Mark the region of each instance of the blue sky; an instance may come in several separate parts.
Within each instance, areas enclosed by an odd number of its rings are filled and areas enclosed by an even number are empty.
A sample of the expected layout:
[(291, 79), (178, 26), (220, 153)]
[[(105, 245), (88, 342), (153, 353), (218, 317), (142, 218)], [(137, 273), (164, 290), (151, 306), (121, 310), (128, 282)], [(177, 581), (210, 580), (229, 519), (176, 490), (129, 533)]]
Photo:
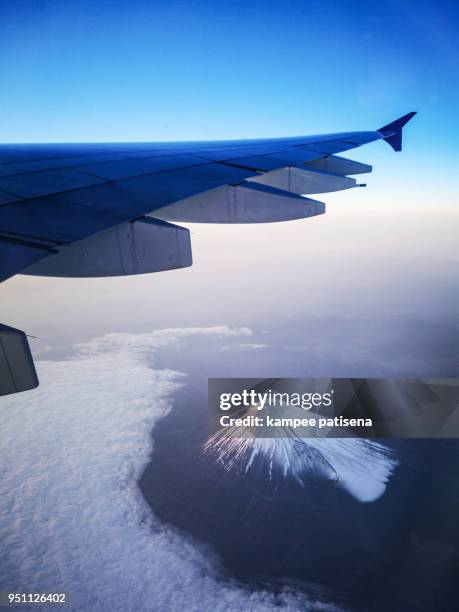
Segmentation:
[(419, 110), (423, 139), (433, 137), (453, 153), (458, 138), (456, 112), (459, 101), (458, 9), (454, 2), (403, 1), (373, 2), (267, 1), (153, 1), (23, 0), (3, 3), (0, 12), (0, 71), (2, 83), (0, 129), (0, 141), (170, 140), (270, 136), (356, 129), (373, 129), (411, 110)]

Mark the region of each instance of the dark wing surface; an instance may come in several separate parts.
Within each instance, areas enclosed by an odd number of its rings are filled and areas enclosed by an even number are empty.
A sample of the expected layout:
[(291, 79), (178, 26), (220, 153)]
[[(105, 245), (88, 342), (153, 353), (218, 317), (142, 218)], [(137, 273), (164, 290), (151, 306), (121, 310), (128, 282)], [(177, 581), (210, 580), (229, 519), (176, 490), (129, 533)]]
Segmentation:
[(250, 223), (279, 221), (313, 216), (324, 212), (324, 203), (303, 196), (350, 188), (357, 184), (349, 175), (372, 171), (370, 166), (346, 159), (337, 154), (383, 138), (397, 150), (401, 148), (401, 131), (413, 112), (375, 131), (344, 133), (276, 139), (171, 143), (40, 144), (0, 145), (0, 282), (18, 273), (58, 276), (107, 276), (159, 271), (191, 265), (191, 248), (188, 229), (174, 224), (178, 222)]

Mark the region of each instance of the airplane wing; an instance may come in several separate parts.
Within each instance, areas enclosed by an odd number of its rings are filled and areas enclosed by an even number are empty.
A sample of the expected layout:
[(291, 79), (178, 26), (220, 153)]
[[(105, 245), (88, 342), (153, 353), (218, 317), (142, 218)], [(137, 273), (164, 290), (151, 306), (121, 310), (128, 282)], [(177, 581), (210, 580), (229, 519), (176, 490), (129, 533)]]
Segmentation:
[(376, 131), (355, 132), (287, 138), (229, 141), (168, 143), (0, 144), (0, 283), (18, 273), (70, 277), (112, 276), (153, 272), (190, 266), (192, 261), (189, 231), (176, 222), (245, 223), (275, 222), (314, 216), (326, 211), (323, 203), (305, 196), (355, 187), (358, 183), (349, 175), (371, 172), (372, 167), (336, 155), (381, 138), (400, 151), (402, 129), (415, 113), (410, 113)]

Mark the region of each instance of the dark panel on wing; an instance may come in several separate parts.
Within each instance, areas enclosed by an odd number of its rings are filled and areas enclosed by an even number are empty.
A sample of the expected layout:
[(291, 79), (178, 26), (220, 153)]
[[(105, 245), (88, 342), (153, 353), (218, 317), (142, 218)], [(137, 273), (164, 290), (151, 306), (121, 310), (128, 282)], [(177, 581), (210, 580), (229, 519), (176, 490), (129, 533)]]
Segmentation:
[(1, 282), (20, 272), (33, 263), (56, 252), (52, 248), (40, 246), (29, 240), (6, 237), (0, 236), (0, 282)]
[(90, 165), (94, 164), (121, 160), (138, 159), (145, 157), (157, 156), (170, 153), (162, 150), (152, 151), (154, 150), (140, 151), (133, 152), (108, 154), (88, 155), (73, 157), (68, 157), (31, 161), (20, 163), (0, 165), (0, 177), (10, 176), (14, 176), (18, 174), (26, 174), (30, 172), (39, 172), (47, 170), (52, 170), (68, 168), (73, 168), (83, 165)]
[(316, 152), (314, 152), (298, 149), (293, 149), (287, 152), (273, 154), (265, 157), (281, 162), (284, 166), (302, 164), (321, 156)]
[(268, 143), (264, 144), (253, 145), (243, 144), (234, 147), (230, 147), (207, 149), (198, 149), (197, 154), (204, 159), (211, 161), (230, 161), (242, 155), (246, 156), (251, 155), (266, 155), (278, 152), (282, 152), (292, 149), (291, 145), (278, 143)]
[(233, 158), (226, 163), (245, 168), (253, 169), (256, 172), (265, 172), (285, 166), (285, 163), (278, 159), (270, 156), (264, 156), (260, 155), (258, 156), (250, 156)]
[(183, 167), (199, 165), (206, 163), (203, 159), (191, 154), (173, 154), (149, 157), (144, 157), (107, 162), (97, 163), (75, 167), (76, 170), (102, 178), (107, 181), (116, 181), (127, 178), (176, 169)]
[(36, 144), (0, 144), (0, 164), (13, 164), (33, 162), (57, 161), (74, 157), (83, 157), (88, 159), (92, 156), (115, 155), (124, 155), (134, 153), (140, 151), (149, 151), (162, 150), (164, 147), (162, 143), (135, 142), (137, 143), (58, 143)]
[(0, 189), (5, 190), (17, 196), (21, 199), (26, 199), (33, 198), (94, 185), (104, 181), (103, 180), (71, 169), (60, 169), (12, 176), (0, 178)]
[(0, 191), (0, 206), (11, 203), (12, 202), (17, 201), (18, 197), (15, 195), (2, 191)]
[(87, 207), (73, 204), (72, 202), (64, 200), (61, 196), (47, 196), (49, 197), (27, 200), (0, 207), (0, 233), (8, 232), (16, 235), (20, 238), (27, 236), (33, 236), (39, 239), (53, 240), (62, 243), (69, 243), (122, 222), (126, 219), (118, 216), (107, 207), (107, 211), (94, 208), (89, 215)]
[[(341, 141), (337, 144), (332, 142), (328, 142), (318, 143), (307, 145), (302, 145), (296, 148), (309, 151), (314, 154), (328, 155), (333, 154), (338, 152), (342, 152), (350, 149), (355, 148), (355, 144), (349, 142)], [(317, 155), (313, 158), (313, 159), (317, 158)]]
[(324, 157), (327, 153), (320, 153), (316, 151), (311, 151), (298, 148), (291, 148), (285, 151), (263, 155), (254, 155), (235, 158), (228, 160), (228, 164), (236, 165), (264, 172), (284, 167), (302, 165), (312, 160)]

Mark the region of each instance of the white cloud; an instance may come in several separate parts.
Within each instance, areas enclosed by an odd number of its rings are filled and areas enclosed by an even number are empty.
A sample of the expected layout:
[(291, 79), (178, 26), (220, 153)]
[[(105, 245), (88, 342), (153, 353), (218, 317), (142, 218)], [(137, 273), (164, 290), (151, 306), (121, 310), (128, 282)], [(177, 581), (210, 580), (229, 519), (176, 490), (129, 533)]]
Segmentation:
[(268, 348), (269, 345), (265, 344), (257, 343), (240, 343), (236, 345), (225, 345), (219, 349), (219, 352), (224, 352), (232, 350), (235, 351), (240, 350), (245, 351), (258, 350)]
[(258, 350), (266, 348), (268, 348), (268, 344), (252, 343), (242, 343), (238, 345), (241, 350)]
[(185, 378), (178, 372), (156, 369), (154, 363), (156, 349), (192, 335), (251, 336), (250, 329), (219, 327), (202, 329), (173, 329), (139, 335), (111, 334), (79, 346), (76, 357), (63, 361), (45, 361), (37, 363), (41, 384), (37, 390), (2, 399), (1, 467), (0, 492), (1, 501), (0, 532), (2, 543), (2, 588), (32, 591), (69, 591), (70, 610), (127, 611), (222, 610), (270, 610), (278, 604), (287, 609), (335, 610), (335, 605), (316, 602), (290, 592), (277, 595), (267, 592), (250, 592), (218, 575), (218, 560), (209, 552), (162, 523), (152, 515), (139, 490), (137, 480), (151, 452), (151, 430), (157, 420), (169, 412), (171, 396)]

